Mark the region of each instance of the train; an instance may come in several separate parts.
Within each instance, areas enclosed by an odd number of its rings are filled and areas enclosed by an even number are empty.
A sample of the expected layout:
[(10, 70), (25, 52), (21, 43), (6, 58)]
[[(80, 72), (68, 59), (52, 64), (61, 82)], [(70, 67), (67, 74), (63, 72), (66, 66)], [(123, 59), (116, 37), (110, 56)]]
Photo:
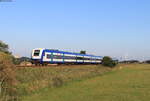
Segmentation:
[(101, 56), (97, 56), (93, 55), (83, 54), (71, 52), (62, 51), (53, 49), (37, 48), (35, 49), (33, 49), (31, 55), (31, 59), (33, 64), (37, 65), (41, 65), (40, 64), (42, 65), (55, 64), (101, 64), (103, 57)]

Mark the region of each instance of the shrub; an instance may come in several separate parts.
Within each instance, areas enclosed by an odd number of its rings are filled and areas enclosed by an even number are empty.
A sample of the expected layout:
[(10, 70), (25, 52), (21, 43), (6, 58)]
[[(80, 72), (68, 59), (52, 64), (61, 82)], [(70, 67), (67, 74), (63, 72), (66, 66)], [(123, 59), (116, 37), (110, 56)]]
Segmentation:
[(102, 61), (102, 65), (110, 67), (114, 67), (118, 64), (116, 62), (112, 60), (113, 59), (107, 56), (105, 56)]
[(3, 52), (7, 54), (11, 54), (11, 52), (9, 52), (9, 46), (5, 43), (0, 40), (0, 52)]
[(0, 53), (0, 100), (5, 101), (16, 101), (18, 99), (17, 96), (17, 90), (16, 85), (17, 87), (16, 83), (17, 85), (17, 80), (15, 78), (14, 65), (13, 65), (11, 56), (5, 53), (1, 52)]
[(16, 65), (19, 65), (23, 62), (31, 62), (31, 59), (27, 57), (16, 58), (12, 56), (13, 63)]
[(146, 60), (148, 61), (143, 61), (146, 63), (150, 64), (150, 60)]
[(86, 54), (86, 51), (81, 50), (80, 53), (81, 54)]

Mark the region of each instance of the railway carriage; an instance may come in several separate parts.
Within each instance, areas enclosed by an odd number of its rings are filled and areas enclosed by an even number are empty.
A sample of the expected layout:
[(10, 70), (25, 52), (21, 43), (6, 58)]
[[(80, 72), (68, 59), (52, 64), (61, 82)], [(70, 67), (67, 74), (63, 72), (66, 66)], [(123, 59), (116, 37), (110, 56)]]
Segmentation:
[(68, 52), (56, 50), (49, 49), (37, 48), (38, 49), (33, 49), (32, 51), (31, 60), (32, 58), (32, 63), (35, 64), (100, 64), (103, 57), (99, 56), (90, 55), (77, 53)]

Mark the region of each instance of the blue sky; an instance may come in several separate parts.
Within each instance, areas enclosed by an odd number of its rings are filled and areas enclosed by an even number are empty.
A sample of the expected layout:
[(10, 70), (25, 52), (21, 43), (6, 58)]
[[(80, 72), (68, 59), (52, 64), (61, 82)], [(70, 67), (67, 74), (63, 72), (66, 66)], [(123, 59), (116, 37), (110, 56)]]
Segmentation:
[(68, 51), (78, 52), (81, 50), (86, 50), (90, 54), (100, 55), (103, 56), (107, 55), (120, 58), (121, 57), (125, 57), (133, 59), (150, 59), (150, 45), (149, 47), (150, 39), (150, 0), (43, 0), (12, 0), (15, 2), (0, 2), (0, 40), (8, 43), (13, 54), (23, 56), (30, 56), (31, 50), (34, 48), (47, 48), (58, 49)]

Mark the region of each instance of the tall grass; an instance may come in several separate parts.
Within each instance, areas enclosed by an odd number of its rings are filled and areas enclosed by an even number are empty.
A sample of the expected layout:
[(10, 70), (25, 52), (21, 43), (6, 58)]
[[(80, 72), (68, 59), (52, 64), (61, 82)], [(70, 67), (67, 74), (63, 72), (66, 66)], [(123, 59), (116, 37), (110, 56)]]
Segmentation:
[(45, 67), (32, 68), (30, 67), (22, 68), (18, 68), (17, 73), (17, 80), (20, 81), (20, 85), (18, 86), (19, 90), (20, 97), (21, 96), (25, 96), (23, 95), (31, 94), (37, 91), (38, 90), (48, 87), (52, 88), (55, 87), (59, 87), (65, 83), (69, 81), (76, 80), (80, 80), (84, 78), (89, 78), (97, 75), (101, 75), (111, 70), (110, 68), (104, 67), (100, 65), (79, 65), (73, 66), (75, 65), (71, 65), (69, 66), (63, 66)]

